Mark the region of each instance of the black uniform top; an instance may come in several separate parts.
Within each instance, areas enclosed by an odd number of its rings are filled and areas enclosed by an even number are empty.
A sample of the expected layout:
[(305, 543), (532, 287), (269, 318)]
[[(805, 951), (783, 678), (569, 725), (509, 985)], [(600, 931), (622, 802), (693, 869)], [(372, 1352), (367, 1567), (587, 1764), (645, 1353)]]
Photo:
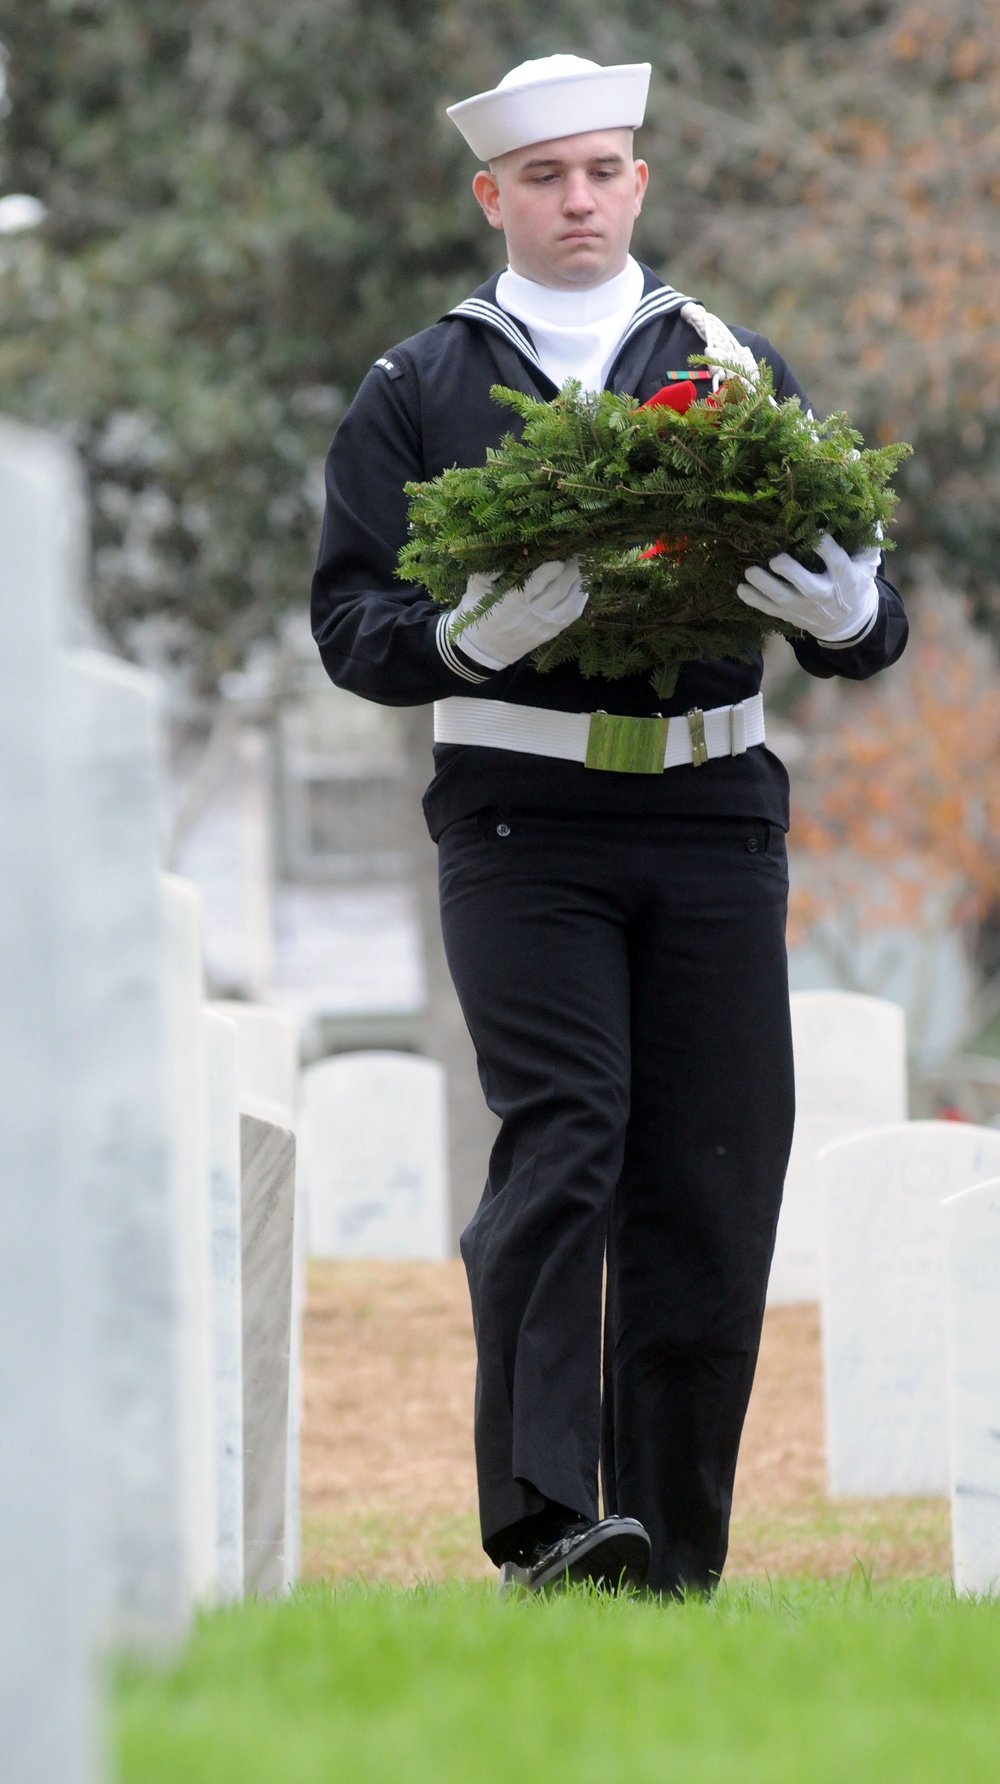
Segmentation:
[[(573, 663), (539, 674), (528, 659), (489, 673), (446, 639), (445, 616), (424, 591), (395, 577), (396, 556), (407, 536), (405, 482), (432, 478), (451, 465), (476, 466), (514, 425), (514, 418), (490, 399), (490, 386), (501, 383), (549, 400), (557, 391), (542, 370), (527, 332), (495, 303), (496, 275), (441, 321), (387, 352), (368, 373), (335, 435), (326, 467), (326, 509), (312, 591), (312, 626), (324, 665), (335, 683), (375, 702), (406, 707), (457, 694), (577, 712), (601, 709), (626, 715), (677, 714), (739, 702), (759, 690), (762, 663), (708, 658), (683, 666), (672, 698), (657, 697), (645, 673), (620, 679), (584, 678)], [(654, 775), (597, 771), (563, 760), (477, 746), (437, 745), (436, 772), (423, 802), (433, 837), (455, 819), (489, 807), (758, 817), (788, 827), (788, 782), (784, 766), (766, 747)], [(699, 336), (677, 313), (686, 299), (644, 268), (644, 294), (611, 367), (607, 387), (646, 400), (704, 346)], [(880, 611), (873, 627), (858, 645), (828, 647), (806, 637), (791, 645), (801, 665), (814, 676), (865, 679), (897, 659), (906, 644), (907, 622), (897, 591), (879, 578)], [(772, 366), (777, 396), (803, 395), (790, 370), (764, 337), (736, 327), (736, 337)]]

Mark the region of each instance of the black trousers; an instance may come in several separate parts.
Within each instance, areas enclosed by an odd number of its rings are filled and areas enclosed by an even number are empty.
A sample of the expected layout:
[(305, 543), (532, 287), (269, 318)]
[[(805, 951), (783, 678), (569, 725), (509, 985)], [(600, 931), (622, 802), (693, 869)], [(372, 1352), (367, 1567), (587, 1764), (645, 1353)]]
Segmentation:
[[(442, 923), (449, 964), (477, 1052), (485, 1095), (502, 1121), (482, 1202), (462, 1238), (478, 1351), (475, 1438), (484, 1547), (496, 1562), (505, 1558), (505, 1532), (551, 1503), (597, 1517), (599, 1462), (606, 1509), (641, 1519), (653, 1541), (651, 1588), (710, 1587), (723, 1568), (739, 1440), (754, 1374), (768, 1273), (793, 1123), (793, 1080), (784, 932), (788, 883), (783, 832), (761, 820), (628, 817), (515, 811), (483, 813), (448, 826), (439, 842)], [(602, 1288), (608, 1265), (601, 1393)]]

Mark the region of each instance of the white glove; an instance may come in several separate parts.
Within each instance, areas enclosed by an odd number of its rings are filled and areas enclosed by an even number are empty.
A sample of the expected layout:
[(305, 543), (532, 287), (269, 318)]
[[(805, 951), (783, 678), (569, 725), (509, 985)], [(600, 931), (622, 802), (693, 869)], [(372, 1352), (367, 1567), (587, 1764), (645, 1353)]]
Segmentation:
[(574, 556), (565, 561), (544, 562), (525, 579), (524, 583), (507, 591), (485, 614), (463, 627), (462, 617), (477, 607), (501, 573), (477, 574), (470, 576), (465, 594), (448, 622), (447, 639), (480, 665), (493, 670), (511, 665), (535, 648), (550, 641), (582, 614), (588, 598), (581, 584), (579, 558)]
[(879, 610), (879, 595), (874, 576), (881, 556), (879, 547), (869, 548), (852, 557), (828, 534), (819, 541), (817, 549), (827, 567), (825, 572), (812, 573), (785, 552), (770, 560), (769, 571), (754, 565), (745, 572), (746, 580), (738, 585), (737, 594), (749, 607), (798, 627), (821, 643), (832, 645), (861, 640), (873, 626)]

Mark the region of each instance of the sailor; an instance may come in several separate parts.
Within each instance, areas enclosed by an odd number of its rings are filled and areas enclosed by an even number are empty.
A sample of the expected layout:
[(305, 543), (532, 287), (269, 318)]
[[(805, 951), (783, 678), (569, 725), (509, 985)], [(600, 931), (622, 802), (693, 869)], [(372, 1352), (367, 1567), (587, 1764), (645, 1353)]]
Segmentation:
[[(364, 379), (328, 454), (326, 511), (313, 587), (313, 630), (326, 669), (336, 684), (388, 706), (435, 702), (435, 771), (423, 803), (440, 862), (441, 914), (449, 964), (478, 1057), (485, 1097), (501, 1121), (482, 1200), (462, 1239), (478, 1348), (475, 1436), (483, 1546), (509, 1584), (540, 1588), (567, 1577), (642, 1583), (661, 1595), (714, 1586), (725, 1561), (737, 1451), (754, 1373), (771, 1253), (793, 1127), (793, 1083), (785, 948), (787, 773), (764, 741), (760, 661), (693, 660), (665, 702), (645, 676), (584, 680), (574, 663), (538, 673), (530, 654), (578, 618), (587, 600), (576, 559), (545, 564), (464, 629), (394, 571), (407, 533), (405, 483), (482, 462), (512, 424), (489, 392), (498, 383), (550, 400), (568, 377), (647, 400), (700, 353), (771, 365), (778, 399), (803, 394), (784, 361), (763, 336), (722, 323), (628, 252), (649, 175), (631, 140), (644, 115), (650, 65), (604, 66), (563, 54), (521, 64), (492, 89), (448, 109), (482, 165), (472, 184), (488, 225), (505, 233), (508, 265), (432, 326), (384, 352)], [(827, 538), (819, 573), (783, 556), (747, 572), (743, 600), (802, 629), (791, 649), (809, 675), (864, 680), (900, 657), (908, 627), (875, 550), (852, 557)], [(642, 772), (586, 764), (590, 713), (622, 714), (638, 729), (660, 710), (670, 718), (664, 755)], [(484, 591), (475, 577), (458, 612), (466, 617)]]

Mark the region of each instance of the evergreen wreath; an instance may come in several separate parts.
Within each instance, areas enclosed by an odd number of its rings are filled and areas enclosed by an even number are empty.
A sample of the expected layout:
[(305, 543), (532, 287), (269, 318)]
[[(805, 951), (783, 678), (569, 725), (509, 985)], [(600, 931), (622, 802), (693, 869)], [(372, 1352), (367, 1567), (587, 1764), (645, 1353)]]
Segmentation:
[(400, 552), (399, 576), (423, 586), (442, 607), (457, 607), (474, 572), (501, 572), (490, 590), (454, 631), (454, 637), (542, 563), (578, 554), (589, 599), (582, 617), (532, 655), (537, 670), (576, 660), (583, 675), (613, 678), (648, 671), (657, 695), (670, 697), (684, 661), (718, 656), (750, 660), (772, 631), (798, 637), (798, 630), (747, 607), (735, 592), (746, 568), (785, 552), (821, 570), (814, 547), (828, 532), (851, 554), (882, 541), (898, 500), (889, 480), (911, 448), (899, 442), (867, 450), (843, 411), (819, 422), (804, 412), (798, 398), (775, 401), (771, 368), (761, 363), (756, 382), (733, 364), (715, 395), (697, 402), (693, 381), (666, 387), (642, 407), (629, 395), (586, 394), (571, 380), (550, 403), (495, 385), (491, 396), (521, 417), (521, 438), (508, 433), (482, 466), (451, 468), (429, 482), (407, 484), (410, 539)]

